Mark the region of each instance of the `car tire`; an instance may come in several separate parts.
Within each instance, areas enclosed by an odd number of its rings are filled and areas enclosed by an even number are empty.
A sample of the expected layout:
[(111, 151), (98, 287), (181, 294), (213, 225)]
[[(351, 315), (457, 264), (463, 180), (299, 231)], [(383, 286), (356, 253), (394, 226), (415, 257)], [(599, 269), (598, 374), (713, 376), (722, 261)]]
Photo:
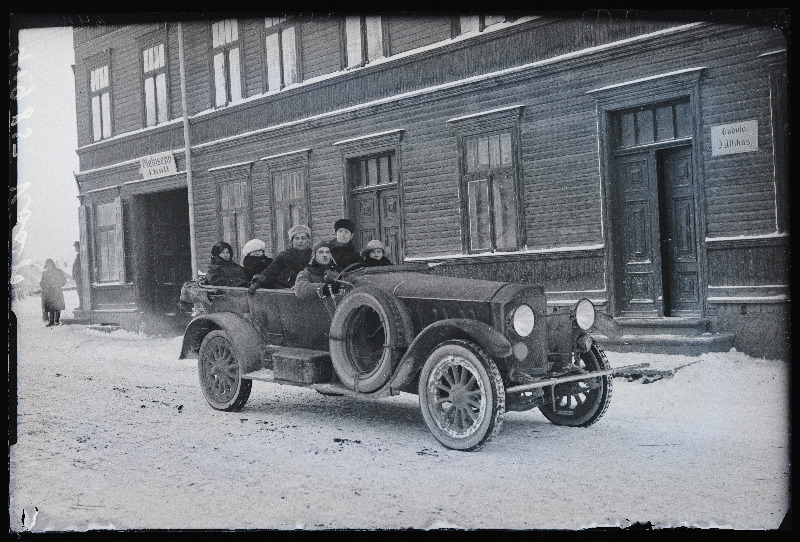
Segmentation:
[(201, 388), (206, 399), (210, 406), (217, 410), (232, 412), (239, 411), (244, 407), (250, 395), (252, 387), (252, 380), (241, 378), (245, 371), (241, 363), (236, 358), (233, 347), (225, 332), (221, 330), (213, 330), (204, 337), (199, 350), (198, 361), (198, 370)]
[(361, 392), (373, 392), (388, 382), (412, 336), (411, 320), (405, 308), (388, 294), (370, 285), (353, 289), (343, 297), (332, 319), (329, 336), (330, 354), (334, 370), (345, 387)]
[(479, 449), (492, 439), (502, 426), (502, 417), (505, 411), (505, 394), (501, 375), (495, 363), (482, 347), (466, 340), (450, 340), (441, 344), (429, 355), (420, 373), (418, 390), (420, 405), (424, 419), (430, 431), (438, 441), (448, 448), (465, 451), (473, 451)]
[[(612, 374), (582, 381), (570, 382), (555, 386), (555, 408), (549, 404), (539, 407), (542, 414), (555, 425), (578, 427), (587, 427), (599, 420), (607, 410), (612, 393)], [(589, 351), (581, 354), (577, 365), (589, 371), (603, 370), (610, 368), (607, 358), (603, 350), (596, 342), (592, 341), (592, 345)], [(548, 389), (545, 393), (545, 398), (551, 397)]]

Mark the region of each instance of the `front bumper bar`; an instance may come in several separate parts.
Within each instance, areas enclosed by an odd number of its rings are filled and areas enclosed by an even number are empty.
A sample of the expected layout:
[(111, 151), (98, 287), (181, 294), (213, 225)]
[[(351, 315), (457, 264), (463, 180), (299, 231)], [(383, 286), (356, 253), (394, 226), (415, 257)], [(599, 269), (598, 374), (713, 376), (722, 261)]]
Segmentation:
[(609, 375), (628, 370), (649, 367), (650, 363), (643, 363), (613, 368), (585, 373), (544, 379), (533, 383), (519, 385), (506, 388), (506, 394), (510, 394), (517, 393), (539, 388), (556, 385), (567, 382), (585, 380), (591, 378)]

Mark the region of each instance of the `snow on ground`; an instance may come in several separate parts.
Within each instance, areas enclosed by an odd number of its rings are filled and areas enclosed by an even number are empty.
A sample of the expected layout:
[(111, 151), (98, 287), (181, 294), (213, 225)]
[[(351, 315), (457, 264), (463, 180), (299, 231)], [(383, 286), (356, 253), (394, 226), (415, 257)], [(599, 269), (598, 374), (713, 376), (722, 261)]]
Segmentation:
[[(500, 434), (479, 452), (467, 453), (444, 449), (427, 430), (414, 394), (372, 401), (324, 396), (308, 389), (256, 382), (248, 404), (241, 413), (217, 413), (206, 404), (198, 384), (195, 360), (178, 360), (181, 338), (153, 338), (121, 331), (106, 333), (78, 325), (44, 328), (38, 296), (14, 304), (18, 322), (18, 442), (10, 450), (10, 518), (13, 531), (163, 528), (229, 529), (440, 528), (576, 529), (650, 522), (657, 528), (683, 526), (777, 529), (789, 507), (789, 365), (783, 361), (754, 359), (735, 351), (696, 357), (608, 353), (613, 367), (648, 361), (655, 367), (681, 367), (673, 377), (648, 384), (616, 377), (610, 407), (602, 420), (587, 429), (552, 426), (537, 410), (507, 413)], [(78, 300), (73, 290), (67, 293), (67, 318)]]

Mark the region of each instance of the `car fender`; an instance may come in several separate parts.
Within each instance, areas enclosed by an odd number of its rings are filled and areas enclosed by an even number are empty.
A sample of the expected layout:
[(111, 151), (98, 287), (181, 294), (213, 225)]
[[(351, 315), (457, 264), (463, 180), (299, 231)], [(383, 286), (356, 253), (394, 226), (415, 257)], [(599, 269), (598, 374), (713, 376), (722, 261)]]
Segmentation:
[(185, 332), (181, 350), (180, 359), (197, 358), (204, 337), (212, 330), (222, 330), (227, 334), (233, 348), (236, 359), (243, 363), (245, 373), (257, 370), (261, 367), (261, 349), (263, 342), (257, 331), (249, 321), (235, 313), (221, 312), (198, 316), (189, 323)]
[(399, 390), (406, 387), (418, 374), (431, 351), (439, 344), (445, 341), (453, 339), (461, 339), (474, 341), (487, 351), (501, 369), (506, 369), (505, 359), (512, 355), (512, 348), (510, 342), (498, 331), (492, 327), (480, 321), (464, 318), (457, 318), (437, 321), (428, 326), (420, 332), (409, 347), (400, 362), (397, 369), (387, 385), (392, 390)]

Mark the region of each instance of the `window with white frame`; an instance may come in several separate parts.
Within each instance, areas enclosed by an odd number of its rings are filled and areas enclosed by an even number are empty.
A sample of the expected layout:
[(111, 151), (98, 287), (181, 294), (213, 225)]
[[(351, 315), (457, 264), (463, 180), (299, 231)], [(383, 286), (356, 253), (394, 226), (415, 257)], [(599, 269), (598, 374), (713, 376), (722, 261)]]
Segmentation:
[(111, 136), (111, 122), (109, 72), (109, 65), (107, 64), (90, 71), (90, 96), (92, 120), (92, 126), (93, 140), (98, 141)]
[(151, 126), (168, 121), (168, 111), (166, 61), (164, 43), (143, 49), (142, 53), (143, 59), (144, 93), (145, 115), (146, 126)]
[(386, 55), (384, 35), (384, 22), (381, 16), (346, 16), (345, 21), (345, 47), (346, 67), (350, 68), (359, 66)]
[(265, 17), (265, 47), (267, 91), (275, 91), (299, 81), (299, 74), (297, 52), (296, 26), (292, 22), (290, 18), (287, 23), (287, 17)]
[(214, 105), (219, 107), (242, 98), (241, 66), (239, 41), (238, 24), (237, 19), (226, 19), (212, 24), (212, 50), (214, 85)]
[(225, 181), (219, 183), (219, 214), (222, 240), (230, 244), (234, 249), (236, 256), (241, 255), (244, 244), (250, 239), (251, 223), (251, 213), (249, 189), (249, 184), (246, 178)]

